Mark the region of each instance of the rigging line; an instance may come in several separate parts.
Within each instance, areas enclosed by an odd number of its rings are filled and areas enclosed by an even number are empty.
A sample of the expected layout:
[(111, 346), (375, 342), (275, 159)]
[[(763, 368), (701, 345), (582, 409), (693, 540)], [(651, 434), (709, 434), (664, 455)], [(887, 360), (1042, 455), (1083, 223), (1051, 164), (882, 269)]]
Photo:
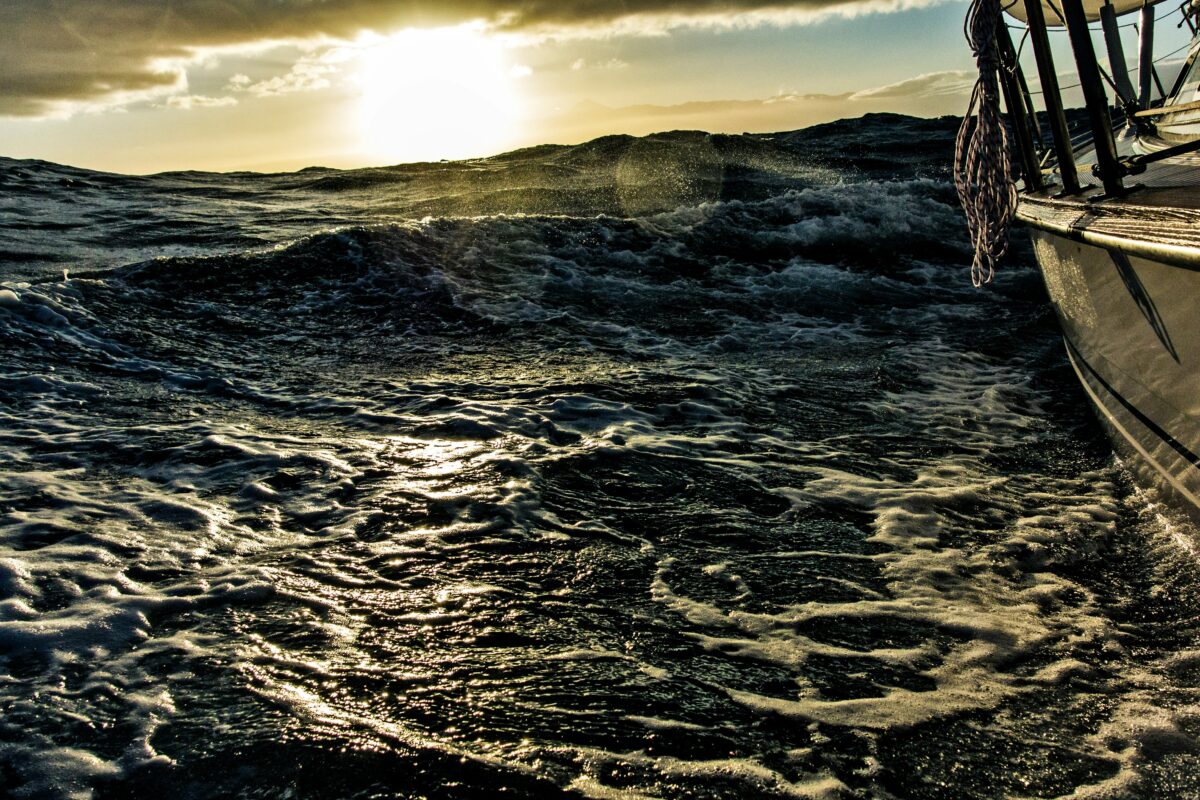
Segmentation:
[[(1158, 64), (1171, 57), (1192, 46), (1192, 42), (1188, 42), (1172, 51), (1155, 59), (1152, 63)], [(1080, 87), (1080, 82), (1064, 85), (1060, 85), (1060, 91)], [(1016, 30), (1023, 30), (1026, 37), (1029, 32), (1028, 26), (1007, 26), (1011, 29)], [(1041, 90), (1031, 90), (1029, 94), (1036, 95), (1041, 95), (1045, 93)], [(1054, 8), (1053, 2), (1047, 2), (1047, 4)], [(1022, 48), (1025, 40), (1026, 39), (1022, 38), (1021, 42)], [(1018, 57), (1020, 54), (1020, 49), (1018, 49)]]
[(1097, 66), (1102, 76), (1112, 90), (1116, 98), (1122, 105), (1130, 101), (1127, 98), (1123, 97), (1120, 89), (1107, 70), (1097, 62)]
[(1023, 48), (1030, 34), (1031, 33), (1027, 25), (1024, 33), (1021, 38), (1016, 49), (1015, 61), (1013, 69), (1014, 70), (1018, 67), (1021, 54), (1023, 52)]
[(1054, 12), (1065, 29), (1066, 23), (1065, 17), (1058, 5), (1052, 0), (1046, 0), (1047, 4)]
[[(1171, 8), (1155, 18), (1156, 23), (1164, 20), (1178, 12), (1178, 8)], [(1067, 33), (1065, 27), (1047, 27), (1046, 33), (1059, 34)], [(1004, 24), (1011, 30), (1019, 30), (1028, 31), (1028, 25), (1015, 25), (1007, 22)], [(1137, 29), (1139, 23), (1135, 22), (1121, 23), (1118, 27), (1123, 28), (1132, 28)], [(1046, 2), (1059, 18), (1061, 22), (1062, 17), (1056, 6), (1050, 2)], [(1097, 32), (1101, 30), (1099, 27), (1093, 27), (1089, 24), (1090, 29)], [(1005, 10), (1013, 6), (1005, 6)]]
[[(1062, 85), (1059, 86), (1060, 91), (1079, 87), (1081, 84), (1078, 82), (1075, 83)], [(1044, 94), (1044, 90), (1031, 90), (1029, 94), (1035, 94), (1040, 95)]]
[(1178, 48), (1170, 53), (1161, 56), (1154, 61), (1155, 64), (1159, 63), (1165, 59), (1173, 56), (1187, 48), (1191, 47), (1192, 42), (1188, 42), (1188, 43)]
[[(1171, 16), (1179, 11), (1179, 9), (1172, 9), (1168, 7), (1168, 10), (1164, 11), (1161, 15), (1155, 17), (1154, 20), (1156, 23), (1165, 19), (1169, 16)], [(1121, 25), (1118, 27), (1126, 28), (1131, 27), (1136, 28), (1139, 23), (1137, 22), (1129, 22)]]

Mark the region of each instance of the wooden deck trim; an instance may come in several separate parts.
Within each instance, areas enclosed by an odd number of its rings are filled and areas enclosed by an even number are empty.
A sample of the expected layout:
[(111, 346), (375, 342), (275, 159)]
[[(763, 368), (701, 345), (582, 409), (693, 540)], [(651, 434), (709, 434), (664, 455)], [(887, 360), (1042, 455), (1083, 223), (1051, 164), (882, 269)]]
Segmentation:
[(1021, 195), (1016, 218), (1033, 227), (1088, 244), (1118, 251), (1187, 269), (1200, 271), (1200, 210), (1143, 206), (1120, 201), (1090, 203), (1076, 199), (1057, 199), (1034, 195)]
[(1134, 116), (1140, 118), (1144, 118), (1168, 115), (1173, 113), (1200, 109), (1200, 101), (1193, 101), (1187, 103), (1160, 107), (1136, 112)]

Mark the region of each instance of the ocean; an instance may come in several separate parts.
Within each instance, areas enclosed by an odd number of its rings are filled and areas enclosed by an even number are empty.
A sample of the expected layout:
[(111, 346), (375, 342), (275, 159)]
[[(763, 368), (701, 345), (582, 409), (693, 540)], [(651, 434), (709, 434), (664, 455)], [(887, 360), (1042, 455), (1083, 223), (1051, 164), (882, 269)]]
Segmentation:
[(1135, 486), (1100, 430), (1069, 365), (1025, 235), (1019, 231), (994, 285), (972, 288), (966, 234), (949, 171), (957, 120), (874, 115), (788, 133), (727, 135), (680, 132), (533, 148), (488, 159), (346, 171), (119, 176), (35, 161), (0, 159), (0, 794), (16, 798), (1200, 798), (1200, 575), (1194, 530)]

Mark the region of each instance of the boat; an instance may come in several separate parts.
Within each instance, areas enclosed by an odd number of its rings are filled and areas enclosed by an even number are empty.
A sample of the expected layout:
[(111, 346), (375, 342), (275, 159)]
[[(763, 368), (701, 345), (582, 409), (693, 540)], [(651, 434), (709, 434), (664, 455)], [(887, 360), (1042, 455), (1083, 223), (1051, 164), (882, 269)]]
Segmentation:
[[(989, 280), (1006, 245), (1007, 225), (1014, 221), (1029, 227), (1036, 259), (1062, 330), (1067, 356), (1109, 435), (1138, 480), (1194, 519), (1200, 519), (1200, 235), (1200, 38), (1197, 34), (1198, 0), (1175, 7), (1137, 0), (1018, 0), (1001, 8), (1000, 0), (973, 0), (965, 28), (980, 67), (980, 80), (960, 133), (955, 173), (977, 254), (973, 270), (977, 286)], [(1169, 87), (1161, 81), (1154, 51), (1154, 24), (1177, 14), (1192, 33), (1181, 71)], [(1063, 66), (1074, 75), (1061, 80), (1049, 36), (1065, 30), (1074, 63)], [(1135, 25), (1138, 36), (1135, 73), (1132, 77), (1119, 31)], [(1078, 88), (1087, 114), (1064, 110), (1063, 90)], [(1031, 91), (1020, 61), (1035, 62), (1038, 91)], [(1103, 63), (1096, 52), (1095, 38), (1101, 38), (1107, 55)], [(1082, 131), (1071, 130), (1069, 116), (1081, 123)], [(1007, 113), (1007, 126), (1000, 117), (1001, 98)]]

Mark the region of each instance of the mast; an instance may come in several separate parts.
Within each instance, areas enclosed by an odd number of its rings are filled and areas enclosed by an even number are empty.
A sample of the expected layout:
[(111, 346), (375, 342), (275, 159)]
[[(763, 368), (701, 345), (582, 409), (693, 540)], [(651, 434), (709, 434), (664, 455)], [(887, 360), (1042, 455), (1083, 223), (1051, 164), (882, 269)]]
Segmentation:
[(1100, 8), (1100, 18), (1112, 77), (1118, 98), (1125, 107), (1134, 103), (1136, 97), (1128, 70), (1115, 9), (1110, 0), (1106, 0), (1105, 4)]
[(1061, 0), (1062, 7), (1087, 109), (1097, 161), (1095, 170), (1102, 182), (1106, 196), (1114, 197), (1125, 194), (1113, 133), (1107, 98), (1102, 81), (1085, 10), (1081, 0)]
[(1155, 17), (1153, 7), (1145, 4), (1140, 11), (1139, 42), (1139, 65), (1138, 69), (1139, 85), (1138, 105), (1144, 110), (1149, 107), (1151, 93), (1152, 79), (1154, 75), (1153, 54)]
[(1001, 21), (996, 27), (996, 36), (999, 53), (999, 72), (1000, 84), (1014, 137), (1026, 190), (1040, 192), (1045, 188), (1032, 134), (1032, 125), (1037, 123), (1032, 116), (1032, 107), (1026, 104), (1026, 93), (1022, 91), (1023, 78), (1017, 56), (1006, 25)]
[(1041, 0), (1025, 0), (1024, 5), (1027, 13), (1029, 35), (1042, 85), (1042, 95), (1046, 109), (1064, 194), (1075, 194), (1081, 190), (1073, 153), (1070, 134), (1066, 120), (1057, 76), (1049, 41)]

